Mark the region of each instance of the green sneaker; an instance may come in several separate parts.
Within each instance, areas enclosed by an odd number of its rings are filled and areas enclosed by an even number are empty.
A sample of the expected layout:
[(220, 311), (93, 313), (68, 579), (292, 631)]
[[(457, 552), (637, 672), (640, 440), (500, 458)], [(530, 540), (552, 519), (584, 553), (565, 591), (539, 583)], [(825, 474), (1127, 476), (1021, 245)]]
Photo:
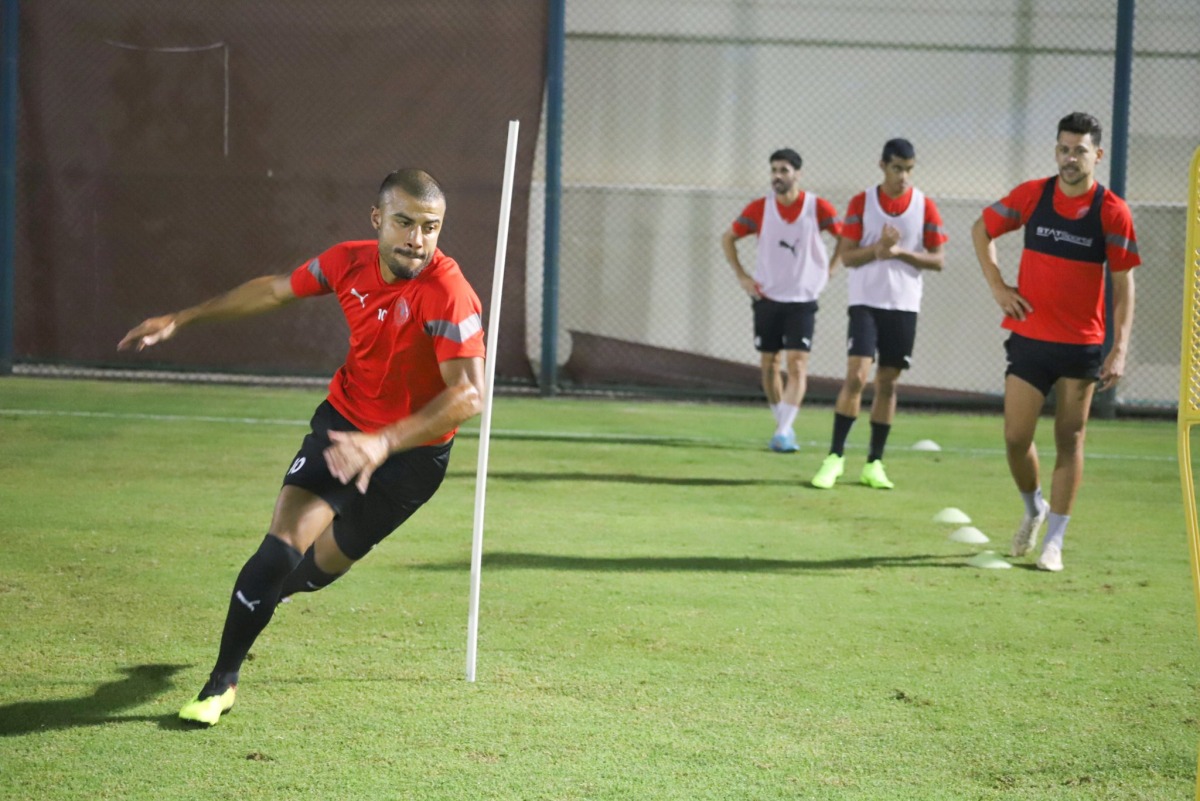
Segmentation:
[(824, 489), (829, 489), (833, 487), (837, 479), (844, 473), (845, 457), (831, 453), (824, 460), (816, 475), (810, 480), (813, 487)]
[(231, 709), (234, 704), (236, 692), (236, 686), (230, 686), (225, 692), (202, 699), (198, 697), (184, 706), (179, 713), (179, 717), (183, 720), (212, 726), (219, 722), (221, 715)]
[(865, 464), (860, 475), (860, 483), (867, 486), (877, 489), (892, 489), (895, 485), (887, 476), (881, 459)]

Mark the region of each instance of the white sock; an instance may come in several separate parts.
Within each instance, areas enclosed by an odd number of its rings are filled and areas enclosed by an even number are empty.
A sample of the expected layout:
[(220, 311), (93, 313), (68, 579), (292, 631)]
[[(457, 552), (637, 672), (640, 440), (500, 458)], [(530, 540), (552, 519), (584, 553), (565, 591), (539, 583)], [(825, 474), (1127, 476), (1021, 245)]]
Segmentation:
[(793, 424), (799, 410), (798, 406), (787, 404), (781, 402), (778, 406), (778, 411), (776, 416), (777, 422), (777, 427), (776, 434), (785, 434), (792, 429)]
[(1043, 540), (1043, 549), (1049, 544), (1053, 543), (1062, 549), (1067, 525), (1070, 519), (1070, 515), (1062, 515), (1050, 512), (1047, 519), (1047, 530)]
[(1030, 517), (1036, 517), (1041, 508), (1045, 505), (1041, 488), (1039, 487), (1032, 492), (1021, 492), (1020, 494), (1025, 505), (1026, 513)]
[(778, 427), (781, 413), (782, 403), (775, 403), (773, 404), (769, 404), (769, 407), (776, 422)]

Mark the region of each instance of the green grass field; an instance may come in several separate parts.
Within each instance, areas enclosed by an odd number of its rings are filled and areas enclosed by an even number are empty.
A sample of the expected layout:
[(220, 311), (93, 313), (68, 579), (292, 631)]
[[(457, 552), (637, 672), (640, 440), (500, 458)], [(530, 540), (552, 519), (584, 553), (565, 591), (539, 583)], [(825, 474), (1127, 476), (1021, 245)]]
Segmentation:
[[(244, 668), (237, 707), (213, 730), (182, 729), (174, 716), (211, 668), (231, 581), (265, 532), (274, 496), (320, 394), (308, 391), (0, 378), (0, 620), (0, 799), (651, 799), (1177, 799), (1193, 797), (1200, 722), (1200, 651), (1171, 422), (1093, 421), (1085, 482), (1069, 529), (1063, 574), (1040, 573), (1022, 559), (1010, 570), (980, 570), (964, 564), (977, 548), (953, 543), (931, 516), (945, 505), (964, 508), (1002, 554), (1022, 511), (1004, 464), (999, 417), (901, 412), (885, 460), (898, 489), (884, 493), (845, 483), (826, 493), (804, 486), (827, 448), (831, 409), (806, 407), (798, 421), (799, 455), (768, 453), (769, 413), (759, 407), (568, 399), (498, 398), (493, 416), (477, 683), (463, 680), (478, 420), (463, 429), (445, 486), (433, 502), (333, 587), (282, 606)], [(868, 432), (862, 421), (851, 436), (847, 478), (857, 477)], [(941, 453), (914, 452), (908, 446), (925, 437), (941, 443)], [(1037, 439), (1052, 462), (1049, 420)]]

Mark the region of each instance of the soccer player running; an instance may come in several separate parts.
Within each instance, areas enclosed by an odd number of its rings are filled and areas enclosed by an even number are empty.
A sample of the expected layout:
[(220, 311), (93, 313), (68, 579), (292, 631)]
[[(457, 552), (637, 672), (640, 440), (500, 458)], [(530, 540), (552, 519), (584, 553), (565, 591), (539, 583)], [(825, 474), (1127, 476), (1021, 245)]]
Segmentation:
[(166, 340), (191, 323), (253, 315), (273, 310), (301, 297), (335, 294), (350, 328), (349, 351), (312, 418), (311, 427), (283, 480), (266, 537), (238, 574), (233, 587), (215, 666), (198, 696), (179, 711), (182, 719), (212, 726), (233, 706), (241, 665), (283, 596), (320, 589), (337, 579), (432, 497), (444, 478), (456, 427), (481, 411), (484, 391), (484, 348), (480, 302), (455, 261), (436, 248), (447, 208), (441, 187), (426, 171), (404, 168), (385, 177), (370, 217), (378, 239), (339, 243), (289, 273), (262, 276), (196, 306), (144, 321), (121, 340), (117, 348), (139, 350)]
[(831, 489), (845, 470), (844, 444), (860, 411), (862, 395), (870, 376), (871, 367), (878, 353), (878, 365), (875, 372), (869, 450), (859, 483), (878, 489), (893, 489), (881, 460), (897, 409), (897, 387), (902, 371), (910, 367), (923, 288), (923, 272), (942, 270), (944, 258), (942, 246), (948, 240), (935, 202), (909, 183), (916, 162), (912, 143), (899, 137), (885, 143), (879, 164), (884, 176), (882, 183), (855, 196), (848, 205), (842, 233), (842, 259), (848, 269), (848, 356), (846, 377), (837, 397), (830, 451), (810, 483), (816, 488)]
[[(1012, 540), (1011, 555), (1022, 556), (1034, 549), (1041, 524), (1049, 522), (1036, 566), (1043, 570), (1061, 572), (1063, 540), (1082, 477), (1086, 425), (1096, 381), (1102, 390), (1114, 386), (1123, 374), (1134, 310), (1134, 281), (1131, 269), (1140, 264), (1132, 219), (1126, 202), (1096, 182), (1093, 172), (1102, 155), (1100, 122), (1088, 114), (1075, 112), (1059, 120), (1055, 153), (1058, 175), (1025, 182), (985, 210), (972, 228), (973, 243), (984, 276), (1004, 316), (1002, 326), (1012, 331), (1005, 345), (1007, 356), (1004, 404), (1006, 454), (1010, 472), (1024, 502), (1024, 516)], [(1039, 415), (1052, 388), (1056, 394), (1055, 427), (1056, 457), (1049, 504), (1042, 496), (1034, 435)], [(998, 266), (994, 238), (1023, 226), (1025, 234), (1016, 287), (1006, 284)], [(1111, 275), (1113, 303), (1113, 347), (1106, 357), (1102, 354), (1105, 332), (1105, 261)]]
[[(742, 288), (752, 298), (755, 348), (760, 352), (762, 386), (777, 425), (768, 445), (775, 452), (790, 453), (798, 450), (793, 425), (806, 392), (808, 363), (814, 334), (817, 301), (840, 257), (840, 224), (835, 207), (830, 202), (800, 189), (801, 156), (789, 147), (773, 152), (769, 158), (773, 194), (750, 202), (721, 238), (722, 249)], [(752, 277), (740, 263), (735, 242), (753, 232), (758, 236), (755, 272)], [(831, 260), (820, 236), (823, 231), (833, 236), (838, 244)], [(780, 373), (787, 371), (786, 385)]]

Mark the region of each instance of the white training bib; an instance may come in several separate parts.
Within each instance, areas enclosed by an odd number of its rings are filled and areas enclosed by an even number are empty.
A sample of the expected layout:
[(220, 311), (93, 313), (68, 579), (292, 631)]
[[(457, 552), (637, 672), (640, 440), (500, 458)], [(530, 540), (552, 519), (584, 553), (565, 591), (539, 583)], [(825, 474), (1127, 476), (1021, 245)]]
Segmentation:
[(780, 216), (774, 195), (767, 196), (764, 208), (762, 228), (758, 240), (755, 279), (765, 297), (776, 302), (804, 302), (816, 300), (828, 281), (828, 255), (821, 237), (816, 208), (816, 195), (806, 191), (801, 212), (794, 222), (788, 223)]
[[(856, 268), (848, 269), (848, 305), (865, 305), (875, 308), (919, 312), (923, 287), (922, 271), (897, 259), (875, 260)], [(908, 207), (900, 216), (892, 216), (883, 211), (878, 201), (877, 187), (866, 189), (862, 226), (863, 230), (860, 246), (870, 245), (878, 241), (886, 223), (900, 230), (899, 248), (911, 252), (924, 252), (925, 195), (914, 186)]]

